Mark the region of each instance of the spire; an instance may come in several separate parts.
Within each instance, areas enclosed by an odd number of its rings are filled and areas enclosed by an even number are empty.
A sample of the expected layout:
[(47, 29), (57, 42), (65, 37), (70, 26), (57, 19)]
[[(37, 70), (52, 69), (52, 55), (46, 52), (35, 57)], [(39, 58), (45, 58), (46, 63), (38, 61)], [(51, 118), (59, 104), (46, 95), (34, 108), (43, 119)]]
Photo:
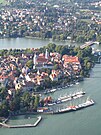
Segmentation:
[(38, 69), (37, 74), (40, 75), (40, 71)]
[(34, 66), (35, 64), (36, 66), (37, 56), (35, 52), (33, 59)]
[(45, 57), (47, 60), (49, 56), (49, 54), (46, 48)]

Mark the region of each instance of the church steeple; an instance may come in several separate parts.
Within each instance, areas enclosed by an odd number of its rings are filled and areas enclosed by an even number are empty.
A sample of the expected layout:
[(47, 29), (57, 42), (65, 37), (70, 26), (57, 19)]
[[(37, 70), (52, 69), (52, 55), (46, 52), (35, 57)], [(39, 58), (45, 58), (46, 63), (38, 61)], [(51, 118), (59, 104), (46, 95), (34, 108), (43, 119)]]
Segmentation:
[(33, 59), (34, 66), (35, 65), (36, 65), (37, 60), (37, 56), (35, 52)]
[(46, 48), (45, 57), (47, 60), (49, 56), (49, 54)]

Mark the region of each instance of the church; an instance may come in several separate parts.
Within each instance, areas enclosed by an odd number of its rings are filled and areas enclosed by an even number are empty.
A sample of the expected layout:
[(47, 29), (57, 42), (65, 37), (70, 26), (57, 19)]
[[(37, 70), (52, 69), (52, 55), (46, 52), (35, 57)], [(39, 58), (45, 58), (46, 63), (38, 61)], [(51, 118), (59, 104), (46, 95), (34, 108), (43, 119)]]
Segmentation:
[(35, 53), (33, 59), (33, 65), (34, 63), (33, 69), (37, 69), (48, 68), (52, 69), (54, 66), (50, 60), (50, 58), (48, 50), (46, 48), (46, 50), (45, 54), (42, 53), (38, 55)]

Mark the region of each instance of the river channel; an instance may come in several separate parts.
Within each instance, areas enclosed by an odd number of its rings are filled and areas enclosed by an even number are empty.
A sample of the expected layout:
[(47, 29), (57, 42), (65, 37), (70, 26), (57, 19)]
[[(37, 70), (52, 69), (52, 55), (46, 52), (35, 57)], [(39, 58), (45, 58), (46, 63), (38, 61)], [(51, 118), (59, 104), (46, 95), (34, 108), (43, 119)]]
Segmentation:
[[(56, 98), (58, 96), (62, 95), (66, 93), (72, 93), (77, 90), (80, 89), (84, 90), (86, 92), (85, 96), (85, 100), (88, 97), (93, 99), (95, 101), (95, 105), (84, 109), (68, 113), (55, 115), (42, 115), (43, 120), (40, 123), (37, 127), (33, 128), (22, 128), (16, 129), (0, 128), (0, 135), (101, 135), (101, 93), (101, 64), (96, 64), (94, 68), (92, 69), (90, 78), (85, 78), (83, 82), (81, 82), (78, 84), (68, 88), (64, 89), (63, 89), (60, 91), (56, 91), (55, 93), (51, 94), (51, 96)], [(27, 121), (28, 122), (30, 123), (30, 121), (34, 123), (35, 119), (35, 116), (31, 116), (30, 119), (23, 116), (22, 115), (22, 119), (20, 115), (20, 117), (14, 118), (11, 121), (10, 119), (10, 124), (20, 124)], [(0, 41), (0, 49), (3, 48), (3, 43), (1, 43), (5, 41)], [(40, 41), (40, 45), (38, 46), (38, 42), (37, 45), (38, 47), (45, 45), (45, 44)], [(9, 48), (8, 46), (10, 45), (11, 48), (10, 42), (8, 42), (9, 45), (6, 45), (5, 48)], [(24, 43), (28, 45), (30, 41), (26, 42)], [(80, 101), (81, 103), (83, 99), (81, 97)], [(28, 46), (29, 48), (32, 47), (36, 47), (34, 46)], [(16, 46), (14, 47), (18, 48), (20, 47)], [(23, 45), (22, 49), (24, 47)]]

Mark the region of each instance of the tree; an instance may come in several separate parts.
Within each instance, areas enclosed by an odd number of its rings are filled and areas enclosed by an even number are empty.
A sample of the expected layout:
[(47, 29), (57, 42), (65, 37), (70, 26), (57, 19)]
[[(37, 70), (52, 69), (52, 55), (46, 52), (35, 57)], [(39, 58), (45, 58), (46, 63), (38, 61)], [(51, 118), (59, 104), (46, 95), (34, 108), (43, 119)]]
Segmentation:
[(53, 68), (55, 70), (59, 69), (59, 65), (57, 64), (55, 64)]
[(57, 52), (61, 54), (62, 55), (63, 46), (61, 45), (57, 45), (55, 49), (56, 51)]
[(30, 107), (32, 110), (34, 108), (35, 96), (34, 94), (31, 98)]
[(80, 49), (80, 47), (74, 47), (73, 52), (74, 50), (75, 55), (77, 55), (77, 54)]
[(39, 96), (37, 95), (35, 96), (34, 109), (38, 109), (37, 108), (39, 104)]
[(93, 55), (92, 54), (92, 48), (88, 46), (89, 47), (84, 48), (83, 53), (84, 51), (84, 55), (85, 57)]
[(27, 110), (30, 104), (30, 99), (31, 101), (30, 96), (31, 95), (27, 92), (24, 92), (21, 98), (22, 102), (23, 102), (23, 106), (26, 107), (27, 107)]
[(101, 45), (101, 34), (100, 34), (98, 35), (97, 36), (97, 41), (100, 42)]
[(48, 77), (46, 78), (45, 79), (44, 84), (45, 88), (51, 88), (52, 86), (52, 82), (50, 78)]
[(3, 101), (1, 105), (0, 106), (0, 117), (8, 117), (9, 113), (9, 107), (7, 101)]
[(77, 36), (76, 41), (76, 42), (83, 43), (86, 41), (84, 35), (82, 36)]
[(33, 67), (33, 60), (29, 60), (26, 64), (26, 66), (28, 66), (31, 70)]
[(2, 100), (6, 98), (7, 92), (7, 91), (6, 87), (1, 87), (0, 90), (0, 96)]
[(54, 51), (56, 47), (57, 46), (53, 43), (49, 43), (46, 47), (47, 48), (49, 52), (54, 52)]
[(9, 106), (11, 111), (15, 112), (19, 110), (20, 110), (20, 97), (15, 97), (12, 101), (11, 99)]
[(79, 58), (83, 58), (83, 51), (81, 50), (79, 50), (77, 55)]
[(87, 62), (86, 66), (87, 70), (90, 70), (92, 66), (92, 63), (91, 62)]

